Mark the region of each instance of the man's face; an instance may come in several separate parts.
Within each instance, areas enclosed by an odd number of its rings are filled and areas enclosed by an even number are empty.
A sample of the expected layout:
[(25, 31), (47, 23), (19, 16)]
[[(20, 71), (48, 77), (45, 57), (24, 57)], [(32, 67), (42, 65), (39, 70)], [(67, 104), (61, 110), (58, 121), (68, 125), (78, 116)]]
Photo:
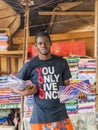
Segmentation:
[(39, 54), (44, 55), (48, 55), (50, 52), (51, 43), (49, 39), (47, 39), (49, 38), (44, 36), (42, 37), (37, 37), (35, 46), (36, 46), (39, 53)]

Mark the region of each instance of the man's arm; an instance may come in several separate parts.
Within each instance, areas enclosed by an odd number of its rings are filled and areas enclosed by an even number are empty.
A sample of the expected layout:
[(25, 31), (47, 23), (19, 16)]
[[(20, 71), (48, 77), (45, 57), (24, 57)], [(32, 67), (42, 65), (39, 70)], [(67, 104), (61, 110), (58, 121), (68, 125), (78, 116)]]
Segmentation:
[(69, 78), (68, 80), (64, 80), (64, 85), (66, 86), (70, 84)]
[(30, 95), (34, 94), (33, 95), (37, 93), (38, 92), (37, 87), (35, 84), (31, 84), (33, 85), (27, 87), (26, 89), (22, 91), (14, 88), (11, 88), (11, 91), (18, 94), (22, 96), (26, 96)]

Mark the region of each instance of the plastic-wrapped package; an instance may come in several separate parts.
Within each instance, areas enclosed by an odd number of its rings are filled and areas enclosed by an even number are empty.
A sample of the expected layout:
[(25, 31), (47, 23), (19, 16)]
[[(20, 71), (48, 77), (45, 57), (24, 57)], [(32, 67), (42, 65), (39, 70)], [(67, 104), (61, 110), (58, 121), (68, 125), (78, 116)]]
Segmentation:
[(18, 78), (15, 76), (3, 76), (5, 77), (0, 77), (0, 88), (14, 88), (19, 90), (23, 90), (27, 87), (31, 85), (31, 82), (27, 82)]
[(77, 98), (77, 96), (79, 92), (83, 92), (87, 94), (92, 94), (94, 92), (93, 88), (91, 88), (89, 81), (90, 80), (84, 80), (86, 81), (81, 81), (77, 83), (68, 85), (69, 86), (61, 86), (59, 89), (59, 98), (61, 103), (63, 103), (67, 101), (67, 100), (71, 100), (72, 99)]

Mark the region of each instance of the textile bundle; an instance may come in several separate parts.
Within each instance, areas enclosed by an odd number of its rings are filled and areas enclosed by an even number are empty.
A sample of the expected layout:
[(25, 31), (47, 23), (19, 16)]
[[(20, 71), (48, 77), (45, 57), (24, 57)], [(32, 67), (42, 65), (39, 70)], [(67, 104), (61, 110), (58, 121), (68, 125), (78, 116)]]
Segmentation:
[(6, 33), (7, 32), (0, 32), (0, 50), (4, 50), (2, 51), (7, 50), (8, 46), (8, 37)]
[(61, 86), (59, 90), (59, 98), (61, 103), (63, 103), (67, 101), (67, 100), (71, 100), (72, 99), (77, 98), (77, 96), (80, 91), (85, 93), (88, 94), (92, 94), (92, 93), (94, 90), (90, 87), (89, 80), (84, 80), (86, 81), (82, 81), (75, 84), (71, 84), (67, 86)]

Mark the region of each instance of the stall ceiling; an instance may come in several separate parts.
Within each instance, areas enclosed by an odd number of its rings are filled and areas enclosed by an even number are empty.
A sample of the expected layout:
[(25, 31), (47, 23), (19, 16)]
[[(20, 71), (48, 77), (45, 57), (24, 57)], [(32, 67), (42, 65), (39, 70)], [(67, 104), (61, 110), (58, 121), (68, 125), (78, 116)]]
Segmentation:
[[(58, 15), (54, 16), (50, 15), (39, 15), (39, 12), (42, 11), (42, 12), (49, 11), (67, 12), (94, 12), (95, 4), (95, 0), (34, 0), (33, 2), (31, 1), (32, 4), (34, 1), (34, 5), (29, 6), (29, 11), (30, 9), (29, 16), (29, 23), (30, 35), (35, 35), (36, 32), (43, 29), (48, 30), (51, 34), (58, 33), (62, 33), (72, 31), (83, 27), (85, 28), (88, 26), (92, 28), (93, 26), (94, 28), (94, 15), (64, 15), (62, 16)], [(15, 10), (20, 16), (20, 20), (21, 20), (20, 24), (18, 28), (23, 29), (24, 27), (25, 16), (24, 16), (26, 9), (24, 5), (22, 4), (29, 0), (2, 0), (5, 2)]]

